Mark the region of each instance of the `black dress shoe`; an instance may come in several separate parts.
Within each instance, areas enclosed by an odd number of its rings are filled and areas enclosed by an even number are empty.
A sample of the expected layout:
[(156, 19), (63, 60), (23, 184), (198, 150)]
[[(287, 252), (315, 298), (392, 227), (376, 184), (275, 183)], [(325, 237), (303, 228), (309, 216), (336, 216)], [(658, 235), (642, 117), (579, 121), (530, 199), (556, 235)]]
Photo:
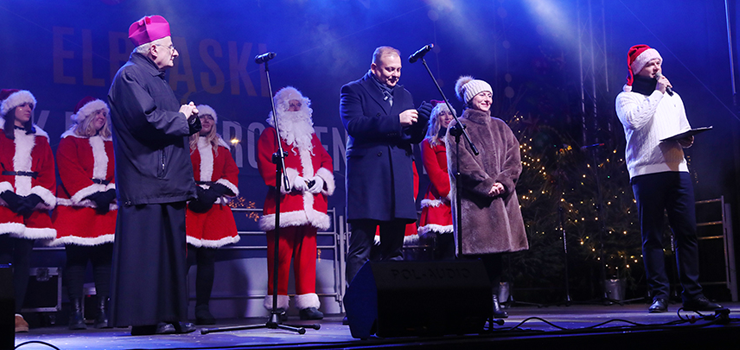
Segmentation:
[(710, 301), (703, 295), (701, 295), (696, 298), (683, 302), (683, 309), (687, 311), (713, 311), (722, 307), (721, 305)]
[(656, 298), (653, 302), (649, 308), (649, 313), (659, 313), (666, 312), (668, 308), (667, 304), (668, 305), (666, 300), (661, 298)]
[(175, 333), (180, 334), (190, 333), (195, 331), (196, 329), (195, 325), (193, 323), (185, 322), (179, 322), (173, 324), (175, 331)]
[(159, 335), (168, 334), (173, 334), (177, 333), (177, 332), (174, 325), (170, 323), (167, 323), (161, 322), (157, 325), (155, 334), (161, 334)]
[(306, 308), (299, 310), (299, 315), (301, 320), (319, 320), (323, 319), (324, 316), (322, 312), (320, 312), (317, 308), (313, 307), (308, 307), (310, 308)]
[(347, 317), (348, 316), (345, 316), (342, 321), (342, 324), (345, 325), (349, 325), (349, 321)]

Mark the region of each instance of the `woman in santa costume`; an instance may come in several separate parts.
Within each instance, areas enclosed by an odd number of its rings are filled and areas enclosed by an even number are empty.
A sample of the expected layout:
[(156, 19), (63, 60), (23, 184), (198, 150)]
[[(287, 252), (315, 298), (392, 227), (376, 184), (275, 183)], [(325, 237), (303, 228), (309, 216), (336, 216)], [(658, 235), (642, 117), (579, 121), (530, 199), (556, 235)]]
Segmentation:
[(455, 258), (455, 245), (453, 237), (453, 231), (452, 214), (450, 202), (450, 182), (448, 173), (446, 149), (444, 139), (448, 125), (454, 118), (446, 103), (437, 103), (432, 111), (430, 124), (426, 136), (421, 145), (422, 160), (429, 177), (430, 183), (421, 204), (422, 210), (418, 234), (427, 242), (432, 242), (434, 248), (433, 255), (436, 260), (451, 260)]
[[(281, 134), (280, 141), (287, 156), (284, 160), (290, 187), (281, 184), (280, 223), (278, 269), (278, 309), (284, 312), (289, 307), (288, 285), (291, 257), (295, 257), (294, 264), (296, 296), (295, 300), (301, 319), (322, 319), (324, 314), (319, 311), (320, 302), (315, 291), (317, 248), (316, 238), (318, 229), (325, 230), (331, 226), (331, 221), (327, 213), (327, 197), (333, 193), (335, 188), (332, 160), (320, 142), (313, 129), (312, 112), (309, 100), (293, 87), (286, 87), (276, 93), (274, 99), (278, 117), (278, 124)], [(261, 228), (267, 232), (268, 292), (264, 305), (268, 310), (272, 310), (273, 286), (276, 166), (272, 161), (272, 156), (278, 149), (274, 121), (271, 113), (267, 120), (270, 126), (261, 135), (258, 142), (258, 169), (269, 188), (264, 206), (264, 212), (259, 222)]]
[(94, 324), (95, 328), (109, 328), (107, 313), (110, 291), (111, 265), (117, 210), (114, 176), (114, 157), (110, 126), (108, 119), (109, 107), (104, 101), (88, 96), (79, 101), (71, 118), (75, 124), (67, 131), (61, 135), (56, 157), (61, 181), (58, 188), (57, 207), (52, 216), (57, 235), (54, 245), (65, 245), (67, 259), (64, 277), (66, 281), (71, 307), (69, 329), (77, 330), (86, 328), (82, 309), (83, 301), (83, 287), (88, 260), (92, 263), (96, 294), (98, 298), (97, 315)]
[(200, 132), (190, 137), (190, 149), (194, 175), (197, 185), (197, 199), (190, 202), (186, 214), (186, 226), (189, 261), (195, 260), (197, 268), (195, 285), (196, 291), (195, 317), (197, 325), (208, 325), (215, 324), (215, 319), (210, 312), (209, 305), (215, 274), (215, 258), (217, 248), (239, 241), (235, 221), (227, 197), (238, 196), (238, 168), (230, 153), (228, 144), (216, 133), (217, 114), (214, 109), (207, 105), (197, 106), (202, 127)]
[(53, 228), (49, 212), (56, 204), (55, 189), (56, 185), (54, 160), (47, 134), (32, 122), (33, 112), (36, 105), (36, 98), (27, 90), (1, 90), (0, 97), (2, 101), (0, 108), (0, 163), (1, 168), (0, 179), (0, 265), (12, 264), (15, 299), (15, 332), (28, 332), (28, 325), (20, 314), (26, 292), (29, 274), (29, 259), (35, 239), (54, 239), (57, 231)]

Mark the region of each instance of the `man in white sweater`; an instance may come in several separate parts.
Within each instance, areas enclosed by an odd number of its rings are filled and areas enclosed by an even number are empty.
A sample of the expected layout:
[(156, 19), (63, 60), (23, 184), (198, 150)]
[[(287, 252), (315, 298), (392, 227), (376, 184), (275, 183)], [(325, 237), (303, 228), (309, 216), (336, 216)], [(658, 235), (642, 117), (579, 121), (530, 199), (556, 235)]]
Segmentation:
[(674, 141), (659, 141), (690, 129), (683, 103), (679, 95), (671, 90), (671, 85), (668, 79), (662, 75), (662, 59), (658, 51), (646, 45), (635, 45), (628, 51), (629, 76), (623, 90), (616, 98), (616, 112), (623, 126), (627, 143), (625, 153), (632, 186), (638, 209), (643, 243), (642, 247), (649, 291), (653, 299), (649, 312), (665, 312), (668, 308), (669, 283), (664, 264), (664, 212), (667, 211), (669, 222), (677, 244), (676, 257), (679, 277), (682, 288), (683, 309), (691, 311), (710, 311), (722, 307), (708, 300), (702, 293), (702, 288), (699, 283), (698, 248), (693, 187), (683, 150), (693, 145), (693, 136)]

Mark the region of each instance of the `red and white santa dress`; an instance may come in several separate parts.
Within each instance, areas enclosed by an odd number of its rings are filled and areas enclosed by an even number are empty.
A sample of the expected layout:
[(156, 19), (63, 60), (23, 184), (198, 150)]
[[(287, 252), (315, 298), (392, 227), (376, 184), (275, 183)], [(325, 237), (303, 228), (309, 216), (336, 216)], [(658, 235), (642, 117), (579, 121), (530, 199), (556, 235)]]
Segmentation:
[[(64, 245), (95, 246), (114, 242), (117, 211), (115, 200), (108, 204), (110, 210), (103, 214), (96, 212), (96, 203), (87, 197), (96, 193), (103, 193), (112, 189), (115, 190), (113, 145), (111, 138), (97, 135), (91, 137), (81, 136), (74, 132), (76, 125), (61, 135), (56, 157), (59, 168), (60, 183), (58, 189), (57, 207), (52, 216), (57, 235), (54, 245)], [(100, 109), (108, 110), (107, 105), (101, 100), (93, 100), (85, 104), (75, 115), (86, 117)]]
[[(288, 293), (288, 285), (291, 257), (293, 257), (296, 295), (295, 302), (303, 317), (303, 311), (318, 309), (321, 303), (315, 291), (317, 250), (316, 236), (318, 230), (325, 230), (331, 227), (331, 218), (327, 215), (328, 203), (327, 199), (335, 190), (332, 160), (312, 128), (310, 101), (292, 87), (286, 87), (275, 94), (276, 105), (279, 112), (280, 141), (287, 156), (284, 161), (290, 188), (286, 188), (285, 184), (281, 184), (280, 209), (280, 223), (278, 269), (278, 295), (277, 308), (287, 310), (289, 302)], [(268, 294), (265, 300), (265, 308), (272, 310), (275, 219), (276, 166), (272, 161), (272, 156), (278, 149), (274, 125), (271, 115), (267, 122), (272, 126), (264, 130), (258, 141), (258, 169), (264, 181), (269, 187), (265, 202), (262, 216), (259, 221), (260, 228), (267, 232)], [(287, 112), (287, 103), (292, 100), (302, 101), (301, 111), (296, 112)]]
[[(197, 248), (203, 247), (208, 248), (218, 248), (225, 245), (238, 242), (240, 238), (238, 234), (234, 218), (226, 197), (222, 196), (218, 198), (211, 208), (205, 212), (195, 212), (188, 208), (186, 215), (186, 221), (187, 243)], [(238, 176), (239, 170), (230, 153), (228, 144), (218, 136), (219, 145), (217, 153), (205, 137), (198, 137), (197, 150), (191, 151), (191, 158), (195, 180), (202, 188), (208, 188), (210, 184), (216, 183), (227, 187), (236, 197), (239, 193), (238, 184)]]
[(430, 232), (435, 232), (441, 234), (451, 234), (453, 231), (452, 214), (450, 198), (450, 183), (447, 164), (446, 148), (443, 139), (438, 139), (435, 145), (431, 144), (429, 136), (422, 141), (421, 151), (423, 164), (429, 176), (430, 182), (421, 204), (422, 210), (418, 232), (422, 236)]
[(32, 213), (26, 217), (10, 210), (4, 200), (0, 199), (0, 234), (8, 234), (13, 237), (27, 239), (52, 239), (56, 237), (56, 231), (53, 227), (49, 214), (49, 210), (54, 208), (57, 202), (55, 192), (56, 183), (54, 158), (49, 142), (49, 135), (35, 124), (35, 133), (29, 133), (16, 127), (13, 140), (5, 135), (5, 118), (15, 118), (10, 115), (5, 115), (9, 110), (25, 102), (36, 104), (36, 100), (30, 92), (22, 90), (10, 95), (3, 103), (2, 119), (0, 119), (0, 149), (0, 193), (10, 191), (20, 196), (38, 195), (42, 201), (38, 203)]

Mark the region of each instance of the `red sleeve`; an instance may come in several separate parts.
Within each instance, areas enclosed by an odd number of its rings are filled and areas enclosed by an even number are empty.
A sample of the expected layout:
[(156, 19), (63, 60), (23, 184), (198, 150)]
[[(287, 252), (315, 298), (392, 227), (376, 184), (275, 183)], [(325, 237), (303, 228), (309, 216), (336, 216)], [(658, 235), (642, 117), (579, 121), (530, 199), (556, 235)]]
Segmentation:
[(442, 197), (447, 197), (450, 191), (450, 182), (449, 175), (439, 164), (436, 153), (427, 139), (422, 142), (421, 152), (422, 156), (423, 164), (427, 172), (431, 182), (434, 187)]
[(263, 131), (257, 143), (257, 158), (258, 170), (266, 185), (276, 187), (275, 175), (276, 171), (276, 166), (272, 162), (272, 155), (277, 151), (275, 128), (269, 127)]
[(415, 161), (412, 161), (413, 172), (414, 194), (414, 199), (415, 201), (418, 196), (419, 188), (419, 176), (417, 168)]
[[(72, 137), (66, 137), (61, 140), (58, 147), (56, 157), (59, 168), (60, 179), (65, 189), (69, 192), (69, 196), (73, 196), (81, 190), (94, 184), (89, 174), (83, 169), (78, 156), (77, 144)], [(109, 162), (113, 162), (113, 159), (109, 159)]]
[(56, 205), (56, 185), (55, 166), (53, 153), (46, 137), (42, 136), (36, 136), (36, 145), (33, 147), (39, 147), (38, 160), (33, 170), (39, 173), (30, 192), (40, 196), (46, 205), (52, 207)]
[(230, 189), (235, 197), (239, 194), (238, 187), (238, 178), (239, 170), (230, 152), (227, 148), (223, 147), (219, 147), (219, 157), (224, 157), (224, 163), (221, 177), (215, 182), (225, 185), (225, 186)]

